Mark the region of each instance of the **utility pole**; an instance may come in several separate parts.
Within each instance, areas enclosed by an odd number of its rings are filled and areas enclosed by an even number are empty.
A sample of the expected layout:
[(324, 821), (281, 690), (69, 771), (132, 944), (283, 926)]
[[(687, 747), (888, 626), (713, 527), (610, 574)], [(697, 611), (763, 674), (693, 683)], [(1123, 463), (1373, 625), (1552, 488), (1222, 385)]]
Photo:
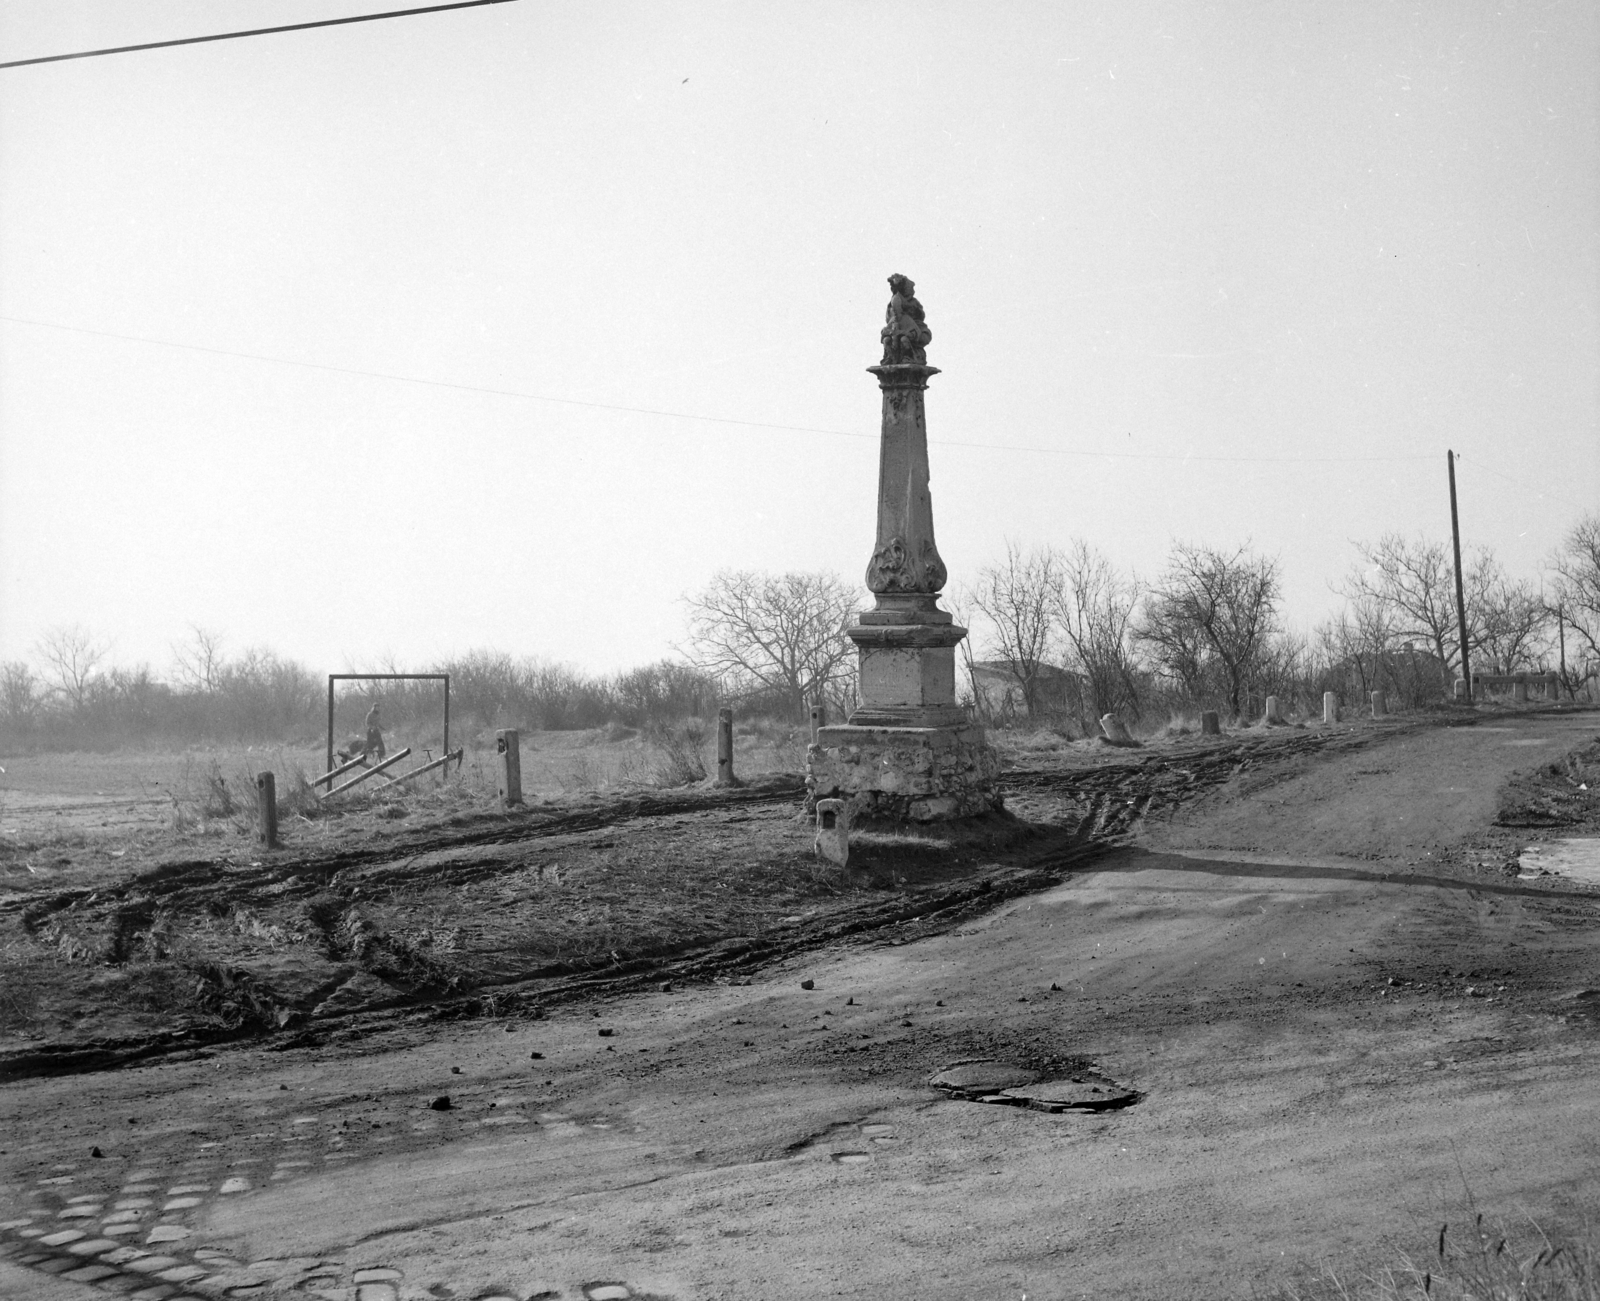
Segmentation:
[[(1566, 686), (1566, 675), (1564, 629), (1564, 604), (1558, 600), (1557, 609), (1558, 632), (1559, 644), (1559, 668), (1560, 672), (1559, 681), (1560, 686)], [(1569, 696), (1573, 695), (1569, 688)]]
[(1469, 660), (1466, 612), (1465, 612), (1458, 513), (1453, 450), (1447, 450), (1447, 463), (1450, 497), (1454, 566), (1454, 574), (1462, 673), (1467, 701), (1473, 700), (1473, 691)]

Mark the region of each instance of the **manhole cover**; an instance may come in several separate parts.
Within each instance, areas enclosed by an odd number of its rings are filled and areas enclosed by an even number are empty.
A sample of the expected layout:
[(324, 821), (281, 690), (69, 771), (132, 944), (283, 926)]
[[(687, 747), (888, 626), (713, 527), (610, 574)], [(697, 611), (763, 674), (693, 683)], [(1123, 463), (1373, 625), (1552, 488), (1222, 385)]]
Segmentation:
[(1039, 1073), (991, 1059), (958, 1062), (931, 1076), (929, 1083), (955, 1099), (1038, 1110), (1054, 1114), (1110, 1110), (1129, 1106), (1141, 1100), (1142, 1094), (1124, 1087), (1093, 1070), (1085, 1070), (1070, 1077), (1040, 1080)]
[(933, 1076), (929, 1082), (935, 1087), (960, 1094), (993, 1093), (1009, 1088), (1034, 1083), (1039, 1073), (991, 1059), (972, 1059), (953, 1064)]

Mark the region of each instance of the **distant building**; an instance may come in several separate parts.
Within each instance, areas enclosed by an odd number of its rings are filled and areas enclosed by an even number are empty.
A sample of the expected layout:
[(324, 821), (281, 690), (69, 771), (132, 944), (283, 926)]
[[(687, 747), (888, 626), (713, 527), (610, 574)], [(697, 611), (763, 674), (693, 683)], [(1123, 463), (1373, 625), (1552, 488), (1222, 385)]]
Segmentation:
[[(999, 719), (1030, 717), (1024, 680), (1016, 665), (1009, 660), (977, 661), (971, 666), (975, 701), (982, 716)], [(1033, 716), (1050, 716), (1078, 712), (1083, 699), (1085, 682), (1083, 675), (1048, 664), (1039, 664), (1035, 670)]]

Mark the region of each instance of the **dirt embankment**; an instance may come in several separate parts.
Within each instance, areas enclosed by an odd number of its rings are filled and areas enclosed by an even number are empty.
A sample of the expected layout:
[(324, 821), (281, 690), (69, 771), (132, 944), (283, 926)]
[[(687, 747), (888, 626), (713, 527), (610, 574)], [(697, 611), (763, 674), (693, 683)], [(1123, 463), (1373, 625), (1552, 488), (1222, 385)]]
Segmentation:
[[(727, 933), (661, 954), (585, 948), (605, 966), (429, 996), (387, 1010), (322, 1013), (223, 1050), (192, 1048), (140, 1069), (17, 1081), (6, 1090), (22, 1122), (7, 1131), (0, 1194), (19, 1208), (0, 1242), (22, 1271), (75, 1270), (81, 1247), (120, 1291), (153, 1259), (217, 1290), (237, 1284), (263, 1295), (351, 1294), (378, 1270), (402, 1296), (713, 1296), (1001, 1298), (1273, 1296), (1292, 1270), (1334, 1260), (1344, 1275), (1387, 1262), (1384, 1234), (1416, 1253), (1455, 1210), (1431, 1217), (1465, 1174), (1492, 1213), (1526, 1210), (1552, 1229), (1578, 1222), (1596, 1194), (1592, 1106), (1597, 999), (1569, 996), (1600, 985), (1600, 891), (1555, 878), (1510, 879), (1495, 844), (1600, 831), (1592, 790), (1600, 719), (1528, 713), (1432, 740), (1421, 764), (1390, 762), (1428, 728), (1407, 722), (1184, 741), (1164, 751), (1089, 753), (1010, 775), (1022, 838), (868, 842), (859, 880), (787, 881), (814, 871), (790, 794), (657, 812), (570, 810), (602, 821), (538, 835), (534, 814), (504, 841), (364, 846), (358, 864), (321, 863), (258, 882), (260, 910), (278, 906), (268, 889), (311, 876), (282, 916), (335, 892), (344, 907), (491, 927), (463, 951), (485, 971), (513, 927), (547, 925), (623, 880), (643, 899), (656, 861), (688, 876)], [(1044, 1107), (984, 1105), (929, 1086), (936, 1073), (976, 1057), (1040, 1075)], [(1425, 767), (1436, 786), (1404, 801), (1408, 853), (1372, 859), (1371, 802), (1397, 774)], [(1060, 1091), (1099, 1085), (1134, 1105), (1051, 1113)], [(533, 862), (559, 864), (563, 906), (533, 902)], [(192, 877), (165, 898), (200, 900), (248, 874)], [(1287, 824), (1304, 829), (1292, 862), (1257, 861)], [(442, 1025), (437, 1018), (510, 1009), (515, 1013)], [(802, 906), (761, 892), (816, 890)], [(83, 898), (51, 916), (94, 917)]]
[[(849, 938), (900, 943), (944, 929), (1009, 897), (1048, 886), (1133, 835), (1151, 848), (1307, 857), (1339, 838), (1341, 862), (1498, 874), (1520, 829), (1488, 827), (1484, 766), (1543, 752), (1519, 732), (1499, 748), (1480, 744), (1496, 721), (1468, 717), (1183, 739), (1151, 751), (1074, 751), (1005, 775), (1012, 817), (954, 835), (857, 837), (850, 873), (842, 877), (812, 857), (809, 829), (797, 815), (799, 780), (777, 778), (740, 790), (649, 795), (576, 807), (460, 817), (452, 825), (375, 834), (345, 850), (86, 865), (83, 886), (14, 890), (0, 901), (0, 1018), (7, 1036), (0, 1076), (91, 1068), (234, 1038), (302, 1045), (402, 1018), (490, 1015), (662, 980), (741, 978), (779, 957)], [(1570, 772), (1539, 768), (1503, 794), (1509, 808), (1570, 822), (1593, 812)], [(1318, 793), (1363, 782), (1372, 788), (1368, 826), (1322, 825)], [(1545, 728), (1548, 745), (1568, 745), (1585, 725), (1570, 716)], [(1434, 788), (1443, 781), (1474, 792), (1459, 808)], [(1469, 722), (1479, 744), (1463, 744), (1458, 722)], [(1451, 840), (1445, 826), (1478, 829)]]

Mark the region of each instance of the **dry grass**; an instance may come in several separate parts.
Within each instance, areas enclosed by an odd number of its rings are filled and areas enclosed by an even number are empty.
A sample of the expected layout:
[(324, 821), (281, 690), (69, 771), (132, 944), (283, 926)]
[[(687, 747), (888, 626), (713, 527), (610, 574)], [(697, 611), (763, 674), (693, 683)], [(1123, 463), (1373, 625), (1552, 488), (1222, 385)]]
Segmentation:
[(1026, 766), (1037, 761), (1042, 756), (1092, 748), (1096, 743), (1091, 739), (1073, 739), (1067, 731), (1048, 726), (1034, 727), (1017, 726), (1008, 728), (992, 728), (987, 732), (990, 743), (1007, 763), (1017, 766)]
[[(398, 785), (385, 785), (387, 776), (416, 767), (442, 754), (439, 737), (420, 729), (386, 733), (390, 755), (409, 746), (413, 755), (394, 770), (326, 801), (310, 783), (325, 767), (320, 742), (178, 751), (124, 751), (105, 754), (45, 754), (5, 758), (6, 776), (0, 779), (0, 866), (60, 850), (105, 848), (108, 852), (157, 840), (166, 844), (254, 836), (257, 773), (270, 770), (276, 777), (280, 823), (303, 823), (353, 814), (447, 816), (468, 807), (492, 805), (497, 797), (494, 733), (490, 730), (451, 737), (464, 751), (463, 762), (445, 775), (437, 770)], [(704, 780), (714, 762), (714, 724), (694, 719), (642, 731), (618, 725), (582, 731), (522, 733), (521, 756), (524, 795), (531, 801), (682, 786)], [(803, 770), (806, 738), (803, 730), (754, 720), (735, 726), (735, 770), (741, 777)]]
[(1477, 1210), (1469, 1197), (1457, 1216), (1441, 1225), (1436, 1238), (1421, 1256), (1399, 1249), (1390, 1263), (1361, 1270), (1340, 1271), (1329, 1264), (1303, 1280), (1280, 1288), (1277, 1301), (1600, 1301), (1600, 1236), (1592, 1223), (1573, 1234), (1552, 1234), (1530, 1218), (1515, 1226), (1493, 1221)]

